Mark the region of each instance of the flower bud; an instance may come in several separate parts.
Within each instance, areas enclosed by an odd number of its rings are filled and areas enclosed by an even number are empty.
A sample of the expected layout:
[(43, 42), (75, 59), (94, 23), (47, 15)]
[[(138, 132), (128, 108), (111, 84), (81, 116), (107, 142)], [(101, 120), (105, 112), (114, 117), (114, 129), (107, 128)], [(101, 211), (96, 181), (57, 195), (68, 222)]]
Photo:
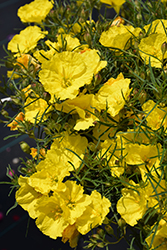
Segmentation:
[(100, 73), (96, 74), (94, 78), (95, 78), (95, 85), (97, 85), (101, 82), (102, 78), (100, 74), (98, 74)]
[(15, 97), (11, 97), (11, 98), (14, 103), (14, 104), (19, 105), (21, 105), (21, 103), (20, 99)]
[(126, 223), (124, 219), (122, 218), (121, 217), (118, 221), (118, 226), (122, 229), (124, 229), (126, 225)]
[(22, 150), (24, 152), (28, 154), (30, 154), (31, 151), (29, 145), (25, 142), (23, 141), (19, 143)]
[(110, 225), (106, 225), (105, 228), (106, 232), (111, 235), (114, 235), (114, 231), (112, 227)]
[(97, 234), (101, 237), (105, 236), (104, 235), (104, 230), (100, 228), (97, 229)]
[(167, 45), (166, 40), (161, 46), (161, 50), (163, 55), (166, 53), (167, 49)]
[(2, 108), (1, 113), (4, 117), (7, 117), (9, 115), (7, 111), (3, 109)]
[(102, 239), (101, 238), (99, 234), (94, 234), (90, 237), (97, 240), (98, 240)]
[(125, 21), (119, 16), (116, 18), (115, 19), (112, 23), (111, 26), (115, 26), (119, 27), (121, 25), (119, 24), (124, 24)]
[(51, 95), (47, 92), (43, 92), (43, 97), (45, 101), (49, 101), (51, 99)]
[(100, 241), (97, 245), (97, 247), (102, 248), (106, 247), (105, 246), (105, 243), (101, 242)]
[(84, 40), (89, 44), (87, 45), (91, 46), (92, 40), (91, 36), (88, 32), (84, 34)]

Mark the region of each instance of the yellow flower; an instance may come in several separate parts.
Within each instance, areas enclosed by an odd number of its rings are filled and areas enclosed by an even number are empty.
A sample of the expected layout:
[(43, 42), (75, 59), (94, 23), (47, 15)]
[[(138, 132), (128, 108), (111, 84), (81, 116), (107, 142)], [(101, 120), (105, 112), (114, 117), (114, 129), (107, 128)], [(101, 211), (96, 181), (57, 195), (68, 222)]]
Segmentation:
[[(156, 232), (156, 234), (154, 230), (146, 239), (146, 241), (148, 245), (150, 250), (152, 249), (163, 250), (167, 249), (167, 224), (165, 220), (161, 226), (161, 220), (158, 226), (158, 228)], [(153, 242), (152, 240), (153, 238)]]
[(51, 238), (55, 239), (62, 236), (63, 232), (67, 227), (69, 225), (68, 221), (64, 218), (63, 213), (64, 213), (60, 205), (61, 200), (60, 200), (59, 196), (53, 195), (51, 196), (43, 196), (38, 202), (37, 206), (38, 214), (39, 214), (38, 217), (35, 222), (37, 226), (40, 230), (44, 234), (50, 237)]
[(45, 159), (47, 160), (42, 161), (42, 164), (46, 166), (41, 170), (39, 172), (39, 170), (30, 176), (27, 181), (28, 185), (32, 187), (36, 191), (42, 194), (47, 195), (48, 195), (50, 191), (54, 192), (55, 191), (61, 190), (65, 191), (65, 187), (64, 183), (62, 183), (63, 178), (69, 175), (69, 172), (67, 168), (63, 168), (59, 166), (55, 166), (51, 165), (49, 160)]
[(69, 240), (70, 246), (72, 248), (76, 247), (78, 242), (79, 236), (80, 234), (76, 228), (75, 223), (72, 225), (68, 225), (67, 228), (65, 228), (62, 234), (62, 242), (65, 243)]
[[(142, 178), (144, 181), (146, 178), (146, 173), (148, 173), (147, 169), (148, 170), (151, 170), (153, 166), (157, 169), (159, 166), (162, 149), (161, 145), (158, 143), (155, 145), (151, 145), (149, 140), (146, 136), (146, 135), (139, 131), (135, 131), (131, 130), (125, 133), (121, 132), (117, 133), (117, 137), (121, 139), (122, 143), (122, 148), (124, 148), (123, 155), (127, 156), (124, 159), (128, 165), (137, 165), (140, 170)], [(151, 173), (155, 175), (155, 174), (152, 169)]]
[(75, 223), (78, 217), (80, 217), (86, 209), (87, 207), (91, 202), (91, 196), (87, 195), (88, 194), (83, 194), (84, 190), (82, 186), (81, 185), (77, 185), (75, 181), (66, 181), (65, 184), (66, 188), (65, 192), (64, 190), (59, 192), (60, 200), (61, 207), (64, 213), (63, 212), (63, 216), (71, 225)]
[(20, 112), (11, 123), (10, 122), (7, 126), (11, 128), (9, 129), (13, 131), (16, 130), (20, 127), (20, 124), (24, 121), (25, 117), (24, 113), (22, 112)]
[(66, 51), (71, 51), (75, 50), (75, 52), (78, 48), (79, 46), (79, 49), (81, 45), (78, 38), (74, 37), (71, 36), (73, 35), (67, 34), (59, 34), (57, 38), (57, 42), (52, 42), (48, 40), (45, 42), (49, 47), (50, 49), (54, 49), (54, 48), (59, 51), (61, 52), (62, 49)]
[(130, 93), (129, 85), (130, 83), (130, 79), (124, 79), (124, 77), (122, 73), (120, 73), (116, 79), (112, 78), (109, 79), (100, 89), (96, 95), (97, 102), (96, 104), (96, 108), (99, 110), (106, 110), (106, 105), (108, 108), (107, 112), (113, 117), (117, 115), (122, 108), (124, 107), (125, 101)]
[[(60, 138), (56, 138), (52, 144), (50, 150), (47, 151), (46, 158), (45, 160), (40, 162), (37, 166), (37, 170), (40, 170), (45, 168), (45, 166), (49, 166), (58, 168), (64, 170), (62, 169), (66, 169), (69, 171), (75, 170), (69, 162), (71, 162), (74, 166), (76, 170), (79, 167), (81, 163), (81, 159), (83, 159), (86, 148), (87, 148), (88, 142), (86, 138), (79, 135), (73, 135), (75, 134), (69, 135), (66, 131)], [(71, 151), (67, 150), (70, 149)]]
[(165, 130), (167, 127), (167, 117), (166, 115), (167, 111), (167, 107), (161, 107), (157, 105), (156, 104), (153, 100), (148, 100), (147, 102), (142, 105), (142, 108), (145, 113), (146, 119), (148, 126), (150, 126), (153, 130), (157, 130), (158, 129), (163, 125)]
[(158, 33), (166, 34), (165, 29), (164, 31), (164, 27), (166, 30), (167, 26), (167, 20), (163, 19), (157, 19), (155, 20), (149, 24), (145, 26), (144, 27), (145, 31), (148, 32), (149, 30), (149, 34), (155, 33), (160, 34)]
[(17, 55), (21, 53), (27, 53), (36, 47), (38, 41), (46, 36), (44, 35), (48, 33), (47, 31), (43, 32), (38, 26), (29, 26), (20, 32), (20, 34), (15, 35), (12, 39), (8, 44), (8, 50), (12, 50), (10, 51), (18, 54)]
[(93, 74), (96, 75), (99, 71), (107, 66), (107, 61), (101, 61), (99, 56), (98, 53), (100, 51), (93, 49), (91, 50), (86, 48), (85, 50), (80, 52), (82, 57), (82, 61), (83, 60), (89, 69), (90, 66), (93, 71)]
[(94, 115), (91, 113), (94, 113), (94, 108), (93, 110), (94, 104), (94, 95), (92, 94), (89, 94), (85, 95), (81, 95), (73, 99), (69, 99), (65, 101), (61, 104), (55, 104), (56, 109), (66, 113), (74, 114), (78, 114), (77, 121), (76, 119), (76, 124), (74, 128), (76, 130), (83, 130), (87, 129), (91, 126), (94, 126), (94, 122), (99, 119)]
[(76, 227), (79, 232), (84, 235), (88, 233), (91, 229), (97, 227), (97, 226), (102, 224), (105, 218), (109, 212), (110, 210), (111, 203), (106, 197), (102, 197), (100, 193), (95, 190), (91, 193), (90, 197), (92, 201), (87, 207), (83, 214), (76, 220)]
[(35, 123), (36, 118), (37, 120), (37, 122), (43, 117), (43, 119), (46, 119), (47, 117), (45, 113), (44, 117), (43, 115), (45, 111), (47, 113), (46, 111), (48, 107), (48, 106), (47, 102), (43, 99), (37, 97), (35, 98), (28, 97), (24, 105), (25, 116), (25, 120), (32, 122), (30, 123)]
[(158, 33), (159, 34), (155, 33), (156, 34), (151, 34), (147, 37), (142, 39), (138, 47), (139, 47), (139, 51), (140, 55), (147, 65), (148, 63), (149, 65), (149, 59), (152, 67), (160, 68), (162, 67), (163, 59), (167, 58), (167, 52), (163, 53), (161, 49), (163, 44), (167, 41), (166, 34)]
[(48, 14), (51, 9), (52, 9), (53, 5), (50, 1), (46, 0), (35, 0), (30, 3), (20, 7), (17, 14), (20, 18), (22, 22), (27, 23), (25, 22), (30, 22), (41, 23), (45, 18)]
[(111, 47), (110, 49), (114, 50), (117, 49), (122, 49), (120, 50), (128, 49), (129, 45), (128, 44), (129, 39), (134, 36), (131, 34), (137, 35), (140, 31), (142, 29), (136, 28), (136, 29), (132, 26), (125, 26), (122, 24), (119, 25), (121, 26), (115, 26), (115, 25), (110, 27), (107, 31), (102, 32), (99, 42), (105, 47)]
[[(126, 163), (132, 165), (138, 165), (139, 168), (142, 176), (142, 179), (145, 180), (146, 178), (145, 174), (148, 172), (147, 170), (148, 168), (150, 171), (154, 164), (154, 168), (159, 168), (160, 158), (158, 155), (160, 155), (161, 151), (161, 147), (160, 144), (154, 145), (141, 145), (129, 143), (125, 144), (124, 143), (125, 150), (125, 155), (127, 152), (126, 159)], [(147, 165), (147, 169), (146, 167)], [(153, 172), (152, 173), (153, 175)]]
[(117, 13), (119, 13), (121, 5), (125, 3), (127, 1), (123, 0), (100, 0), (100, 2), (110, 5), (112, 6), (110, 7), (113, 7)]
[[(82, 54), (74, 53), (76, 52), (64, 52), (56, 54), (48, 61), (44, 61), (42, 65), (42, 69), (39, 73), (40, 80), (44, 87), (46, 91), (48, 91), (51, 95), (51, 100), (54, 101), (54, 96), (63, 100), (68, 98), (72, 99), (76, 97), (79, 92), (79, 88), (86, 84), (90, 84), (94, 73), (101, 68), (100, 58), (94, 49), (93, 51), (89, 51)], [(86, 53), (89, 53), (88, 57)]]
[(56, 42), (52, 42), (49, 40), (48, 40), (45, 42), (46, 44), (49, 48), (50, 49), (46, 51), (44, 50), (37, 50), (34, 54), (35, 57), (42, 63), (48, 59), (50, 59), (54, 56), (53, 55), (59, 52), (66, 51), (71, 51), (75, 50), (76, 51), (81, 50), (83, 46), (82, 47), (77, 37), (73, 38), (70, 34), (59, 34), (57, 38), (58, 41)]
[(29, 177), (24, 177), (20, 175), (18, 179), (18, 183), (20, 186), (16, 193), (15, 197), (17, 202), (24, 210), (28, 211), (30, 217), (34, 219), (38, 216), (38, 213), (35, 208), (36, 206), (37, 201), (42, 197), (42, 194), (38, 192), (32, 187), (28, 184)]
[(150, 207), (154, 207), (156, 210), (158, 207), (158, 201), (161, 197), (161, 193), (166, 192), (165, 180), (161, 180), (161, 182), (160, 183), (159, 178), (155, 177), (154, 182), (152, 178), (151, 181), (147, 179), (148, 180), (144, 183), (143, 187), (136, 183), (132, 181), (130, 181), (128, 187), (122, 189), (122, 197), (118, 200), (117, 205), (117, 211), (126, 222), (128, 224), (132, 226), (136, 225), (138, 222), (138, 220), (142, 218), (149, 206)]
[[(117, 211), (126, 222), (128, 224), (131, 226), (133, 226), (137, 224), (139, 219), (141, 219), (145, 213), (147, 209), (147, 201), (145, 192), (146, 190), (139, 187), (140, 186), (136, 184), (132, 181), (130, 181), (131, 186), (128, 188), (123, 188), (122, 191), (122, 197), (118, 200), (117, 205)], [(133, 190), (136, 189), (137, 191)]]

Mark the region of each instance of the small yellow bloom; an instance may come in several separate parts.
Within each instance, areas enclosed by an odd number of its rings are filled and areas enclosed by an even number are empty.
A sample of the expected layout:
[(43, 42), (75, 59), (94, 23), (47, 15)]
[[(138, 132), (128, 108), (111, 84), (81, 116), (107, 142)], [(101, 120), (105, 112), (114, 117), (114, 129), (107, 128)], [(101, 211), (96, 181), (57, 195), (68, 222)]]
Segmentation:
[(20, 18), (22, 22), (27, 23), (25, 22), (30, 22), (41, 23), (45, 18), (48, 14), (51, 9), (52, 9), (53, 5), (50, 1), (46, 0), (35, 0), (30, 3), (20, 7), (17, 14)]
[(14, 53), (17, 53), (17, 55), (24, 53), (27, 53), (36, 47), (38, 41), (46, 36), (44, 35), (48, 33), (47, 31), (43, 32), (38, 26), (29, 26), (20, 32), (20, 34), (16, 34), (8, 44), (8, 50), (9, 50)]
[(22, 123), (24, 120), (25, 116), (23, 112), (20, 112), (11, 123), (6, 126), (10, 127), (10, 130), (17, 130), (20, 126), (19, 122), (20, 123)]
[[(30, 155), (34, 158), (36, 158), (38, 154), (37, 150), (38, 151), (36, 148), (30, 148), (31, 152)], [(41, 158), (45, 157), (45, 155), (46, 153), (44, 148), (41, 148), (39, 152), (40, 153), (39, 158)]]
[(57, 42), (52, 42), (48, 40), (45, 42), (49, 47), (51, 49), (55, 49), (59, 51), (60, 52), (62, 51), (60, 50), (67, 51), (74, 51), (78, 50), (78, 49), (81, 45), (78, 38), (74, 37), (71, 36), (73, 35), (67, 34), (59, 34), (57, 38)]

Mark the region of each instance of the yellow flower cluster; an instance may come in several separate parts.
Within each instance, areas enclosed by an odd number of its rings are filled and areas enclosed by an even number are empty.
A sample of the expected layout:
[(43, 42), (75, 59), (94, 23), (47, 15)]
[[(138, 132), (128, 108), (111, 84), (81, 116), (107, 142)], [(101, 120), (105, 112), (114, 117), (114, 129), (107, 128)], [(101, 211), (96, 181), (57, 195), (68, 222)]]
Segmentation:
[[(37, 141), (37, 148), (31, 148), (30, 153), (32, 157), (27, 164), (27, 170), (18, 179), (18, 188), (16, 192), (16, 200), (19, 205), (28, 212), (30, 217), (34, 219), (38, 228), (46, 235), (54, 239), (61, 236), (63, 242), (69, 241), (71, 247), (76, 247), (80, 234), (85, 235), (94, 228), (103, 224), (110, 211), (112, 197), (110, 193), (114, 190), (119, 194), (114, 205), (116, 211), (114, 216), (119, 216), (124, 222), (133, 227), (142, 221), (149, 211), (156, 211), (155, 216), (161, 216), (158, 226), (154, 220), (145, 240), (150, 249), (158, 248), (163, 241), (164, 250), (167, 242), (161, 238), (167, 238), (166, 212), (164, 212), (166, 205), (166, 150), (167, 115), (166, 98), (162, 95), (166, 88), (165, 61), (167, 57), (167, 40), (166, 36), (167, 20), (159, 19), (141, 27), (126, 24), (121, 17), (117, 17), (106, 25), (100, 25), (91, 20), (83, 20), (87, 13), (82, 11), (80, 20), (76, 19), (75, 23), (69, 18), (70, 9), (66, 8), (68, 23), (60, 19), (58, 24), (54, 23), (60, 14), (64, 15), (63, 7), (48, 14), (54, 6), (53, 1), (43, 0), (36, 0), (19, 8), (18, 15), (23, 23), (36, 23), (27, 27), (18, 34), (14, 36), (8, 44), (8, 49), (11, 53), (13, 70), (8, 72), (11, 81), (19, 80), (14, 86), (17, 90), (16, 101), (21, 101), (21, 111), (7, 126), (14, 130), (23, 131)], [(121, 6), (127, 1), (102, 0), (96, 1), (97, 7), (101, 6), (100, 2), (110, 5), (119, 13)], [(89, 4), (92, 8), (92, 1), (76, 1), (79, 7), (83, 4), (83, 8)], [(153, 75), (160, 72), (156, 83)], [(103, 185), (114, 188), (106, 191)], [(156, 100), (157, 94), (161, 94), (160, 99)], [(38, 128), (38, 136), (33, 132)], [(53, 14), (54, 18), (47, 22)], [(142, 68), (146, 69), (143, 76)], [(146, 86), (146, 92), (142, 89)], [(159, 91), (162, 85), (163, 91)], [(125, 57), (128, 58), (125, 64)]]
[[(43, 233), (54, 239), (58, 237), (63, 237), (63, 242), (68, 237), (70, 241), (71, 247), (76, 247), (79, 233), (84, 234), (88, 233), (90, 230), (98, 225), (101, 225), (106, 216), (109, 212), (110, 202), (107, 198), (103, 197), (95, 190), (89, 195), (83, 193), (84, 191), (82, 186), (73, 181), (68, 180), (64, 182), (65, 177), (69, 176), (74, 166), (78, 168), (84, 155), (84, 151), (88, 143), (86, 138), (78, 135), (73, 135), (69, 136), (67, 133), (62, 136), (64, 137), (55, 139), (45, 157), (36, 167), (36, 172), (29, 177), (24, 177), (20, 176), (18, 182), (20, 186), (19, 190), (16, 193), (16, 199), (19, 205), (21, 205), (29, 214), (34, 220), (36, 217), (36, 225)], [(75, 232), (76, 230), (75, 236), (69, 236), (70, 232), (66, 232), (72, 227)], [(69, 148), (75, 151), (78, 157), (66, 149)]]

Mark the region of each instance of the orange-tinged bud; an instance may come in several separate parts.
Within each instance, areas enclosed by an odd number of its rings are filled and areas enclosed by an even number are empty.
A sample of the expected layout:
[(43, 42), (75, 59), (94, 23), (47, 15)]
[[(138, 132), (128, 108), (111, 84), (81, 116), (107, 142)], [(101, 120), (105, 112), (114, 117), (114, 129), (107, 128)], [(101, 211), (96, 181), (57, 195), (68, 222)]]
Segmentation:
[(111, 26), (115, 26), (119, 27), (121, 25), (119, 24), (124, 24), (125, 21), (119, 16), (116, 18), (115, 19), (112, 23)]

